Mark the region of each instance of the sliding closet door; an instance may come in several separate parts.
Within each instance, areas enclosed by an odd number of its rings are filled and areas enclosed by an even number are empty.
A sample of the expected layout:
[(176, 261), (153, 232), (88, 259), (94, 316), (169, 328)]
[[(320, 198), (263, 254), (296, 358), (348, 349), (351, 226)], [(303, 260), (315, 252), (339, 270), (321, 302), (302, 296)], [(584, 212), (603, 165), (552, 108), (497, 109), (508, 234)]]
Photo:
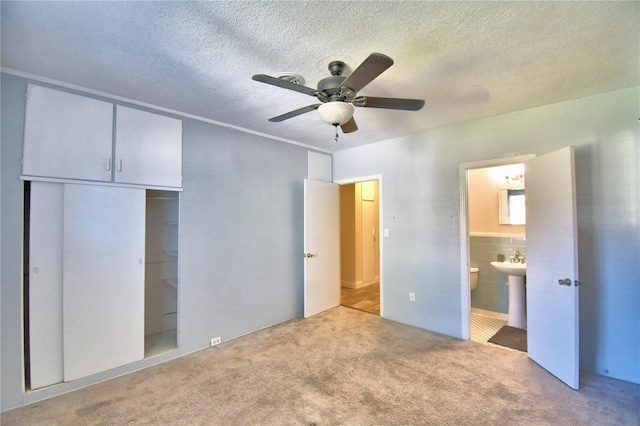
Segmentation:
[(64, 380), (69, 381), (114, 368), (144, 358), (144, 274), (145, 232), (145, 190), (139, 189), (67, 184), (64, 191), (63, 282), (64, 358)]
[(63, 362), (62, 265), (63, 199), (64, 184), (43, 182), (32, 182), (30, 188), (29, 253), (29, 321), (30, 389), (36, 389), (63, 382)]

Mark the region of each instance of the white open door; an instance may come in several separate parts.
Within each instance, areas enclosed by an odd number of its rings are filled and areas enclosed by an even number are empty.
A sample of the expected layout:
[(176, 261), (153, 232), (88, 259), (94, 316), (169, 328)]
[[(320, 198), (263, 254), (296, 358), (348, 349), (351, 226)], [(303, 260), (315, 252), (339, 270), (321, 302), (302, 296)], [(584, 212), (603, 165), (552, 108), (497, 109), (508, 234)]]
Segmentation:
[(332, 183), (305, 179), (304, 184), (304, 287), (304, 317), (307, 318), (340, 305), (340, 254), (339, 231), (339, 185)]
[(579, 389), (579, 291), (576, 204), (574, 158), (574, 148), (570, 146), (525, 162), (526, 192), (527, 250), (527, 278), (528, 354), (530, 358), (574, 389)]

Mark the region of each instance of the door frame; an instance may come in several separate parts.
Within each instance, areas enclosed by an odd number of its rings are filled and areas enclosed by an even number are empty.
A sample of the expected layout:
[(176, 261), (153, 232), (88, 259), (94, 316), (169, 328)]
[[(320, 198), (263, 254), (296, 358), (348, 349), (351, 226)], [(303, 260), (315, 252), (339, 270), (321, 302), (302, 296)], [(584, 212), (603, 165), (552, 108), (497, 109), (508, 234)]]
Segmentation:
[(371, 175), (338, 179), (334, 179), (333, 182), (342, 185), (378, 180), (378, 192), (379, 218), (378, 216), (379, 224), (378, 236), (379, 240), (379, 270), (380, 290), (380, 317), (384, 319), (384, 291), (383, 276), (384, 278), (383, 267), (384, 264), (383, 259), (384, 231), (383, 220), (383, 179), (382, 174), (374, 174), (376, 175)]
[(468, 211), (468, 182), (469, 170), (493, 167), (512, 164), (522, 163), (532, 158), (537, 157), (537, 154), (526, 154), (524, 155), (462, 163), (459, 165), (459, 178), (460, 210), (459, 215), (460, 219), (459, 223), (460, 247), (460, 274), (461, 332), (461, 338), (464, 340), (470, 340), (470, 323), (471, 317), (470, 312), (471, 308), (470, 301), (470, 280), (469, 273), (470, 263)]

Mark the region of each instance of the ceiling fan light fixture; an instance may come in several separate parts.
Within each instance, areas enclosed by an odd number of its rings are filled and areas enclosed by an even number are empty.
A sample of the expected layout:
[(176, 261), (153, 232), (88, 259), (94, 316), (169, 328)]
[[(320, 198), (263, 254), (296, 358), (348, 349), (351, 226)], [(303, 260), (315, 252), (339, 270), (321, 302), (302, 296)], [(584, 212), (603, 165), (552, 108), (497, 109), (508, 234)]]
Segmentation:
[(354, 110), (354, 106), (345, 102), (335, 101), (337, 102), (330, 102), (323, 104), (318, 107), (318, 111), (322, 120), (328, 124), (336, 126), (344, 124), (350, 120), (353, 116)]

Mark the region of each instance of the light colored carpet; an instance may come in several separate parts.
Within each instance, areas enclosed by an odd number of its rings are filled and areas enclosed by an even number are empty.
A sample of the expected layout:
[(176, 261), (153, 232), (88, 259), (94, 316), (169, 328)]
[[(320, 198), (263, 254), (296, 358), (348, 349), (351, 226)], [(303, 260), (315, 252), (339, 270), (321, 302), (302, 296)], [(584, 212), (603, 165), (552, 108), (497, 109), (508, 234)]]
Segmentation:
[(339, 307), (309, 319), (293, 320), (166, 363), (3, 414), (2, 425), (87, 425), (91, 424), (216, 425), (417, 425), (421, 424), (480, 425), (639, 425), (640, 386), (599, 376), (582, 374), (581, 391), (571, 390), (529, 359), (525, 353), (470, 341), (461, 341), (383, 319), (377, 316), (344, 307)]

